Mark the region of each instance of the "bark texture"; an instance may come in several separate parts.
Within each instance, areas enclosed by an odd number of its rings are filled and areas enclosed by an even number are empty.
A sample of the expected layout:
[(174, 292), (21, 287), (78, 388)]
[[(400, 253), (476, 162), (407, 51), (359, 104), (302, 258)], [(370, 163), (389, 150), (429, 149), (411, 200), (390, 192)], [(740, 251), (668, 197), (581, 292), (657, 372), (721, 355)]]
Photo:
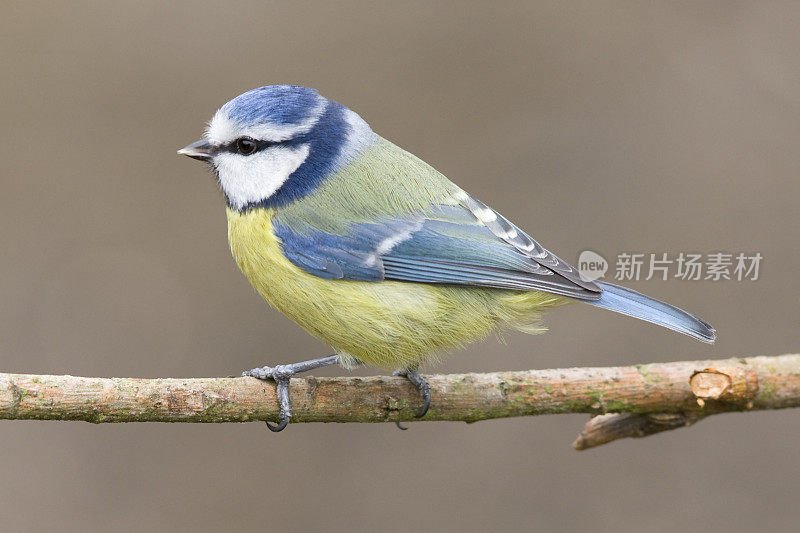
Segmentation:
[[(594, 415), (573, 445), (577, 449), (585, 449), (623, 437), (639, 437), (689, 425), (709, 415), (723, 412), (800, 407), (800, 354), (769, 357), (765, 356), (599, 368), (574, 368), (474, 374), (426, 375), (432, 390), (432, 406), (424, 419), (473, 422), (495, 418), (564, 413), (588, 413)], [(277, 419), (278, 411), (274, 383), (248, 378), (200, 378), (178, 379), (109, 378), (16, 374), (0, 374), (0, 419), (77, 420), (92, 422), (240, 422)], [(402, 377), (371, 377), (317, 378), (311, 377), (292, 379), (290, 388), (295, 422), (380, 422), (411, 421), (421, 402), (415, 389)]]

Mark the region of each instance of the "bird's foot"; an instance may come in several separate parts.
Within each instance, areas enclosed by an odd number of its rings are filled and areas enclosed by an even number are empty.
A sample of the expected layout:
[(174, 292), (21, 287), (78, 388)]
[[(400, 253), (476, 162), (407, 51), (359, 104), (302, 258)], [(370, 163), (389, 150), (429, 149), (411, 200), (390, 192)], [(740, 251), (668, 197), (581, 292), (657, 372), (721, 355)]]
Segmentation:
[(288, 424), (292, 416), (291, 402), (289, 395), (289, 387), (290, 379), (296, 374), (337, 363), (340, 358), (336, 355), (330, 356), (292, 364), (280, 365), (273, 367), (265, 366), (242, 372), (242, 376), (248, 376), (263, 380), (273, 379), (277, 385), (277, 397), (280, 409), (280, 421), (276, 425), (266, 422), (269, 429), (274, 432), (282, 431)]
[[(415, 416), (417, 418), (422, 418), (427, 412), (430, 406), (431, 398), (431, 391), (429, 383), (415, 370), (410, 368), (408, 369), (402, 369), (398, 370), (393, 373), (394, 376), (401, 376), (406, 378), (418, 389), (420, 396), (423, 400), (423, 405)], [(398, 424), (399, 429), (406, 429), (401, 426)]]

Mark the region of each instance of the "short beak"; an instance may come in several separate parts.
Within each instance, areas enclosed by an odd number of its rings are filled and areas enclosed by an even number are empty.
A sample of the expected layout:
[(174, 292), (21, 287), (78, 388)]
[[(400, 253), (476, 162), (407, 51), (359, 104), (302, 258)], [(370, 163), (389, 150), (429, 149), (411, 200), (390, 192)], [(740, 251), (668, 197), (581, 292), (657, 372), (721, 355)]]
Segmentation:
[(197, 160), (206, 161), (210, 160), (212, 155), (213, 147), (207, 140), (201, 139), (177, 151), (178, 154), (187, 156)]

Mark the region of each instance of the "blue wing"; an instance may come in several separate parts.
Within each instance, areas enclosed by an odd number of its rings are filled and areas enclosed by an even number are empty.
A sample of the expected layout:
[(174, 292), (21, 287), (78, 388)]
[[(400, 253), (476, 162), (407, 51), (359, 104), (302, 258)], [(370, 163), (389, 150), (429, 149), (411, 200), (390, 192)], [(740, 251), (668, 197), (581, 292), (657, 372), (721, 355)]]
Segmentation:
[(580, 299), (593, 300), (599, 299), (601, 290), (596, 284), (582, 280), (573, 268), (543, 248), (508, 221), (483, 204), (469, 204), (462, 201), (462, 205), (433, 207), (425, 215), (415, 214), (372, 222), (353, 223), (340, 235), (314, 230), (294, 232), (290, 223), (280, 220), (274, 221), (274, 231), (283, 244), (283, 253), (292, 263), (309, 273), (327, 279), (343, 279), (367, 281), (393, 280), (423, 283), (449, 284), (521, 290), (540, 290)]
[(456, 197), (461, 205), (435, 206), (424, 215), (389, 218), (379, 221), (354, 223), (341, 235), (315, 230), (293, 231), (291, 222), (274, 221), (274, 231), (282, 241), (284, 255), (299, 268), (322, 278), (373, 281), (385, 279), (420, 283), (447, 284), (522, 290), (540, 290), (583, 300), (590, 304), (654, 323), (712, 344), (717, 335), (710, 324), (681, 309), (616, 285), (586, 281), (571, 266), (548, 251), (495, 211), (465, 193)]

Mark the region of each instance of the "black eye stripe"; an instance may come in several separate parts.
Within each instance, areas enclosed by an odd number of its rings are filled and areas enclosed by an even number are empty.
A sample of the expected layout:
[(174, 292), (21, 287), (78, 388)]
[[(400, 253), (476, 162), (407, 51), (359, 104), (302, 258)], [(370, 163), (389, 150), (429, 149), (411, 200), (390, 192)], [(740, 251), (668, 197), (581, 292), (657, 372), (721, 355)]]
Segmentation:
[(248, 137), (244, 137), (235, 139), (226, 144), (219, 146), (216, 151), (219, 152), (226, 152), (238, 154), (241, 153), (238, 144), (242, 139), (246, 139), (255, 143), (256, 146), (254, 150), (248, 153), (247, 155), (252, 155), (264, 149), (280, 144), (279, 142), (253, 139)]

